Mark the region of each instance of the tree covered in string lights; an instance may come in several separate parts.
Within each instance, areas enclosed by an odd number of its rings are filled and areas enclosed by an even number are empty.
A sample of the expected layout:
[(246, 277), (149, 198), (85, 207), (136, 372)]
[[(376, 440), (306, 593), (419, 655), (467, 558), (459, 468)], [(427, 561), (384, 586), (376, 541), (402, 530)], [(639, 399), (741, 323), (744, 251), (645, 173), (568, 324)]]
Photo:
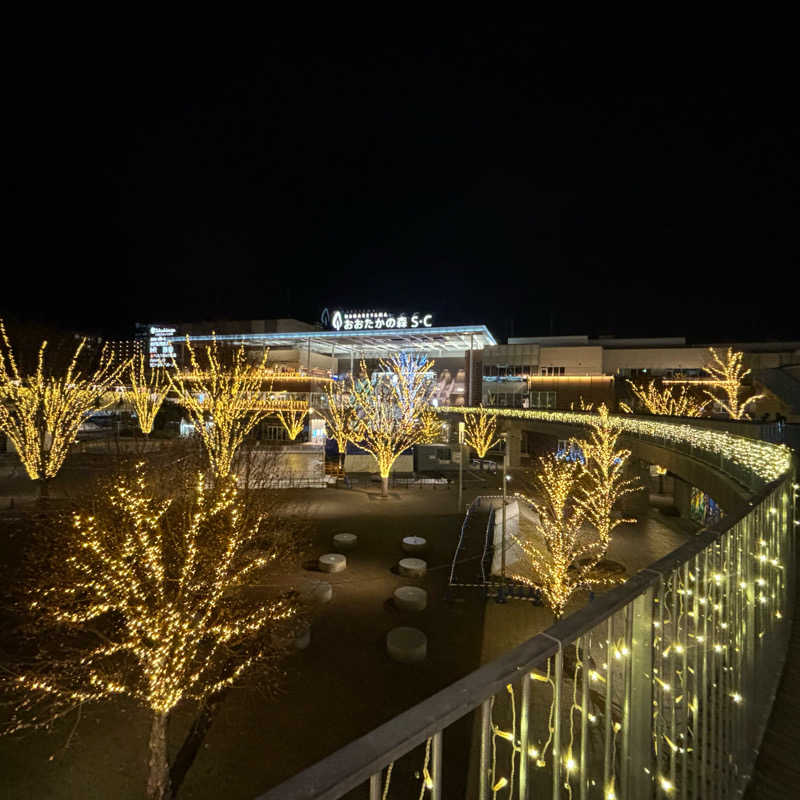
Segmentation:
[(351, 378), (350, 392), (356, 411), (353, 440), (376, 459), (382, 481), (382, 497), (388, 496), (388, 480), (391, 469), (398, 457), (411, 446), (429, 441), (432, 433), (428, 416), (431, 396), (435, 388), (431, 372), (434, 362), (421, 355), (398, 353), (388, 360), (380, 359), (380, 372), (374, 384), (369, 380), (366, 364), (361, 362), (362, 379)]
[(722, 406), (731, 419), (744, 420), (751, 418), (746, 408), (751, 404), (764, 397), (763, 394), (751, 396), (742, 402), (741, 396), (744, 389), (743, 380), (752, 370), (743, 368), (743, 353), (735, 351), (729, 346), (726, 352), (723, 356), (713, 348), (709, 348), (711, 360), (703, 369), (715, 380), (723, 396), (716, 392), (705, 390), (709, 398)]
[[(698, 399), (685, 385), (678, 392), (667, 386), (659, 386), (654, 379), (647, 386), (634, 384), (631, 380), (627, 380), (634, 394), (649, 414), (658, 415), (692, 417), (702, 417), (710, 401)], [(632, 409), (625, 402), (620, 402), (620, 408), (627, 413), (632, 413)]]
[(281, 408), (277, 410), (276, 415), (287, 432), (290, 440), (293, 442), (302, 431), (304, 426), (304, 422), (309, 412), (308, 406), (301, 408)]
[(475, 450), (478, 457), (482, 459), (491, 448), (501, 440), (496, 435), (496, 415), (490, 414), (481, 406), (477, 412), (464, 414), (464, 443)]
[(596, 417), (591, 418), (592, 428), (587, 439), (573, 439), (572, 443), (582, 454), (583, 460), (579, 461), (582, 478), (576, 486), (575, 501), (583, 510), (586, 520), (594, 526), (601, 540), (608, 547), (613, 530), (621, 524), (636, 521), (621, 517), (617, 512), (618, 503), (624, 496), (640, 489), (635, 480), (625, 477), (625, 466), (631, 454), (629, 449), (617, 447), (621, 428), (611, 417), (605, 404), (601, 404)]
[[(188, 469), (177, 478), (164, 471), (150, 475), (140, 462), (130, 473), (118, 476), (104, 491), (95, 493), (93, 505), (73, 514), (71, 535), (61, 536), (62, 529), (53, 523), (50, 558), (37, 572), (24, 604), (34, 621), (34, 656), (15, 671), (7, 667), (4, 681), (14, 712), (7, 732), (48, 725), (86, 704), (105, 703), (118, 696), (131, 698), (151, 714), (146, 795), (151, 800), (173, 797), (192, 761), (226, 691), (246, 677), (272, 693), (281, 686), (281, 662), (291, 648), (299, 623), (300, 604), (294, 591), (253, 591), (253, 583), (297, 552), (296, 531), (239, 492), (232, 477), (208, 484), (203, 473)], [(195, 706), (197, 717), (171, 767), (168, 760), (167, 734), (170, 717), (179, 706)]]
[(339, 470), (342, 471), (347, 442), (352, 442), (355, 431), (356, 411), (352, 396), (349, 392), (343, 389), (338, 383), (331, 382), (325, 385), (325, 406), (319, 410), (325, 421), (327, 436), (336, 442), (339, 460)]
[(147, 369), (145, 352), (141, 351), (131, 359), (127, 377), (131, 387), (126, 393), (126, 398), (131, 404), (136, 412), (139, 428), (143, 434), (148, 435), (152, 432), (155, 419), (170, 389), (170, 384), (164, 370), (160, 368)]
[(247, 360), (243, 344), (231, 354), (222, 353), (214, 336), (210, 345), (204, 348), (207, 367), (201, 368), (200, 361), (187, 335), (186, 344), (191, 372), (187, 374), (177, 371), (167, 373), (171, 388), (176, 392), (178, 401), (188, 414), (205, 447), (213, 473), (220, 478), (230, 474), (237, 449), (256, 426), (274, 411), (262, 398), (262, 394), (268, 351), (265, 350), (259, 362), (253, 364)]
[(48, 342), (44, 340), (39, 347), (35, 369), (27, 372), (20, 369), (4, 325), (0, 319), (0, 429), (11, 441), (31, 479), (39, 482), (41, 496), (48, 495), (48, 482), (57, 474), (77, 436), (80, 426), (88, 416), (110, 404), (108, 399), (116, 396), (109, 392), (128, 363), (116, 361), (110, 348), (103, 348), (93, 368), (83, 371), (78, 364), (85, 356), (86, 339), (81, 339), (65, 370), (57, 372), (47, 368), (45, 356)]

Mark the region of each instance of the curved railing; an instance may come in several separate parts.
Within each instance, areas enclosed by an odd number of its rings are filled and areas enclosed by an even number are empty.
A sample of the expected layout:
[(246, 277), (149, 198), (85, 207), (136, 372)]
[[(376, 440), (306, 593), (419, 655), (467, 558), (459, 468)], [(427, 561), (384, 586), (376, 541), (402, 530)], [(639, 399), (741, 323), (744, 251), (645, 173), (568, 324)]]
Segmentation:
[[(540, 798), (725, 798), (739, 796), (750, 776), (785, 658), (795, 593), (795, 506), (797, 495), (790, 450), (676, 423), (619, 417), (627, 433), (646, 436), (668, 447), (692, 446), (694, 458), (727, 459), (761, 485), (744, 514), (726, 517), (653, 565), (530, 640), (451, 685), (260, 797), (264, 800), (336, 799), (354, 790), (353, 797), (415, 797)], [(587, 414), (501, 410), (495, 413), (577, 425), (587, 424)]]

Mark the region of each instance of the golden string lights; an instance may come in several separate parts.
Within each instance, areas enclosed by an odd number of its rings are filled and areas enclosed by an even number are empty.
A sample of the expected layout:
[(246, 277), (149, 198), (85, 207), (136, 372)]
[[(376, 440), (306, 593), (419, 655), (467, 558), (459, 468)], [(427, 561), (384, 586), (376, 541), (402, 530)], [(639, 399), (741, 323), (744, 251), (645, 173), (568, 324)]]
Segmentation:
[[(791, 467), (792, 459), (791, 450), (783, 445), (777, 445), (741, 436), (731, 435), (682, 423), (631, 418), (625, 415), (609, 415), (625, 433), (660, 440), (667, 446), (686, 446), (722, 458), (766, 483), (776, 480), (785, 474)], [(487, 409), (487, 413), (512, 419), (529, 420), (583, 426), (587, 424), (587, 415), (575, 412), (557, 411), (540, 411), (521, 409)], [(437, 407), (437, 412), (464, 414), (479, 411), (477, 407)]]
[(291, 441), (294, 441), (302, 431), (304, 426), (304, 421), (309, 412), (309, 408), (307, 405), (303, 408), (295, 409), (278, 409), (276, 415), (285, 429)]
[(148, 798), (171, 798), (166, 743), (168, 715), (182, 702), (206, 702), (256, 669), (269, 690), (280, 679), (279, 662), (293, 641), (298, 605), (294, 592), (266, 595), (246, 590), (255, 576), (285, 556), (285, 530), (245, 503), (231, 478), (208, 486), (202, 472), (183, 475), (188, 485), (166, 497), (154, 487), (162, 476), (149, 476), (140, 463), (131, 474), (118, 477), (99, 498), (91, 513), (75, 513), (72, 534), (42, 585), (36, 587), (30, 606), (48, 637), (40, 642), (47, 655), (11, 680), (17, 698), (11, 729), (44, 726), (83, 703), (105, 701), (116, 695), (129, 696), (151, 713)]
[(535, 538), (513, 537), (522, 552), (523, 570), (513, 574), (514, 578), (541, 591), (544, 600), (557, 619), (561, 617), (572, 594), (580, 587), (607, 583), (606, 579), (593, 578), (591, 572), (606, 551), (609, 542), (598, 535), (591, 536), (581, 531), (586, 515), (585, 507), (574, 500), (581, 476), (581, 465), (577, 462), (552, 456), (539, 458), (539, 469), (535, 477), (537, 499), (522, 498), (532, 505), (538, 515), (535, 527), (544, 546)]
[(356, 411), (350, 394), (337, 383), (331, 383), (325, 386), (325, 406), (320, 410), (325, 421), (327, 436), (336, 442), (339, 460), (339, 469), (342, 470), (347, 443), (353, 440)]
[(126, 398), (132, 405), (136, 413), (139, 427), (142, 433), (147, 435), (152, 432), (154, 420), (170, 389), (170, 385), (163, 369), (154, 368), (148, 371), (146, 367), (146, 354), (141, 350), (131, 359), (128, 374), (131, 389), (126, 394)]
[(236, 451), (255, 426), (272, 412), (269, 404), (262, 401), (262, 385), (268, 353), (265, 349), (260, 362), (252, 363), (247, 360), (244, 347), (240, 347), (226, 359), (218, 346), (216, 338), (205, 349), (206, 369), (201, 369), (198, 357), (187, 335), (186, 346), (189, 357), (192, 378), (188, 381), (181, 372), (167, 372), (171, 388), (177, 393), (178, 401), (187, 412), (206, 449), (212, 470), (217, 476), (224, 477), (230, 473)]
[[(629, 380), (627, 381), (635, 396), (650, 414), (659, 415), (689, 417), (703, 417), (706, 407), (711, 403), (709, 399), (699, 400), (691, 393), (687, 386), (683, 386), (677, 394), (668, 386), (659, 386), (655, 380), (651, 381), (647, 386), (637, 385)], [(627, 413), (632, 413), (632, 409), (625, 402), (620, 402), (620, 408)]]
[(80, 341), (65, 371), (60, 376), (48, 371), (45, 364), (46, 340), (40, 345), (35, 371), (26, 375), (20, 370), (4, 325), (0, 319), (0, 428), (11, 441), (31, 479), (39, 481), (42, 494), (47, 494), (47, 482), (57, 474), (63, 463), (83, 421), (93, 412), (104, 407), (104, 398), (114, 397), (110, 390), (128, 363), (116, 361), (111, 350), (104, 347), (93, 370), (85, 374), (78, 368), (87, 339)]
[(496, 416), (490, 414), (481, 406), (477, 413), (468, 413), (464, 415), (464, 443), (474, 449), (479, 458), (483, 459), (491, 448), (500, 441), (496, 433)]
[(434, 363), (423, 356), (398, 353), (388, 360), (380, 360), (380, 372), (374, 385), (370, 382), (365, 362), (361, 362), (362, 379), (351, 378), (350, 390), (356, 410), (353, 440), (376, 459), (382, 481), (382, 496), (388, 496), (388, 477), (393, 464), (404, 451), (416, 444), (426, 441), (430, 434), (430, 427), (424, 417), (430, 406), (430, 398), (435, 387), (431, 378), (431, 371)]
[(746, 407), (765, 396), (755, 394), (742, 402), (740, 398), (743, 390), (743, 380), (752, 370), (745, 370), (743, 364), (743, 353), (735, 351), (729, 346), (723, 357), (714, 348), (708, 348), (712, 360), (703, 368), (716, 382), (718, 388), (722, 391), (723, 397), (716, 393), (704, 390), (708, 397), (721, 405), (732, 419), (750, 419)]
[(624, 474), (625, 466), (630, 456), (630, 450), (618, 448), (617, 443), (622, 429), (611, 417), (605, 404), (600, 405), (597, 416), (590, 417), (591, 425), (588, 438), (571, 440), (584, 456), (580, 467), (583, 479), (578, 485), (575, 500), (583, 509), (587, 521), (594, 525), (601, 540), (608, 546), (612, 532), (620, 524), (634, 521), (619, 517), (616, 513), (616, 506), (622, 497), (639, 489), (634, 480), (626, 478)]

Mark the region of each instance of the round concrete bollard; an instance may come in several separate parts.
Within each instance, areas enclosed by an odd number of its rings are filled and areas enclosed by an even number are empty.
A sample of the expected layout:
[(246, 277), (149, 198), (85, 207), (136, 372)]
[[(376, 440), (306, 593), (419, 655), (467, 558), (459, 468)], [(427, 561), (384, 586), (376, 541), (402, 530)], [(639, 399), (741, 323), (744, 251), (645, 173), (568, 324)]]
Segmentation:
[(307, 648), (310, 644), (311, 638), (311, 631), (310, 626), (304, 630), (298, 633), (295, 638), (295, 648), (299, 650), (303, 650)]
[(351, 533), (341, 533), (333, 535), (333, 546), (337, 551), (342, 552), (351, 551), (357, 546), (358, 536)]
[(413, 586), (402, 586), (395, 589), (393, 595), (394, 603), (398, 609), (405, 611), (421, 611), (425, 609), (427, 605), (427, 590)]
[(321, 571), (333, 573), (334, 572), (345, 571), (347, 564), (346, 556), (336, 553), (329, 553), (319, 557), (318, 564)]
[(398, 565), (400, 574), (409, 577), (424, 577), (427, 568), (427, 564), (424, 560), (415, 558), (406, 558), (400, 560)]
[(308, 594), (312, 601), (322, 603), (330, 602), (333, 596), (333, 588), (331, 584), (327, 582), (319, 581)]
[(427, 654), (427, 637), (423, 632), (415, 628), (407, 627), (398, 627), (391, 630), (386, 637), (386, 645), (388, 654), (393, 660), (403, 663), (415, 663), (423, 661)]
[(416, 536), (403, 537), (401, 545), (404, 552), (411, 554), (415, 554), (423, 552), (427, 546), (427, 542), (424, 538)]

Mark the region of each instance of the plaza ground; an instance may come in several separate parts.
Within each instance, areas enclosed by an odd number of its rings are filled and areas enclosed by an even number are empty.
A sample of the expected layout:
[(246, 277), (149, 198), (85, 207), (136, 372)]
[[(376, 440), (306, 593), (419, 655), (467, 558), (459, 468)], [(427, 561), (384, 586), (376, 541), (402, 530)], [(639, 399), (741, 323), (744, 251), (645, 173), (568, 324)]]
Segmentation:
[[(518, 600), (501, 605), (483, 599), (479, 591), (461, 590), (445, 598), (449, 569), (461, 522), (454, 488), (395, 489), (382, 501), (378, 484), (351, 489), (285, 490), (286, 498), (299, 503), (312, 526), (311, 546), (305, 563), (281, 581), (303, 590), (324, 579), (333, 585), (333, 601), (319, 607), (313, 621), (310, 647), (289, 659), (284, 694), (273, 701), (243, 687), (229, 694), (181, 791), (181, 798), (252, 798), (476, 668), (480, 664), (551, 625), (552, 617), (546, 609)], [(73, 716), (54, 725), (52, 731), (27, 732), (0, 740), (0, 799), (140, 798), (144, 787), (148, 716), (132, 703), (122, 702), (84, 709), (79, 720)], [(684, 543), (692, 524), (654, 512), (636, 524), (619, 530), (609, 555), (631, 574)], [(9, 474), (9, 460), (0, 469), (0, 530), (14, 532), (14, 520), (32, 503), (35, 491), (23, 473)], [(428, 659), (419, 665), (401, 665), (389, 659), (385, 651), (385, 634), (397, 625), (413, 625), (428, 635)], [(415, 534), (428, 539), (428, 573), (423, 580), (406, 579), (395, 573), (403, 536)], [(312, 568), (315, 557), (331, 550), (331, 535), (349, 531), (359, 536), (358, 548), (348, 555), (348, 570), (328, 576)], [(73, 493), (102, 466), (76, 457), (70, 461), (54, 484), (54, 493)], [(399, 612), (390, 600), (395, 587), (408, 584), (422, 585), (429, 593), (428, 609), (420, 613)], [(188, 712), (176, 712), (171, 725), (171, 746), (176, 749), (190, 720)], [(494, 487), (475, 483), (465, 493), (465, 502)], [(8, 559), (24, 542), (14, 539), (4, 551)], [(401, 784), (403, 764), (395, 778)], [(576, 605), (588, 600), (579, 595)]]

